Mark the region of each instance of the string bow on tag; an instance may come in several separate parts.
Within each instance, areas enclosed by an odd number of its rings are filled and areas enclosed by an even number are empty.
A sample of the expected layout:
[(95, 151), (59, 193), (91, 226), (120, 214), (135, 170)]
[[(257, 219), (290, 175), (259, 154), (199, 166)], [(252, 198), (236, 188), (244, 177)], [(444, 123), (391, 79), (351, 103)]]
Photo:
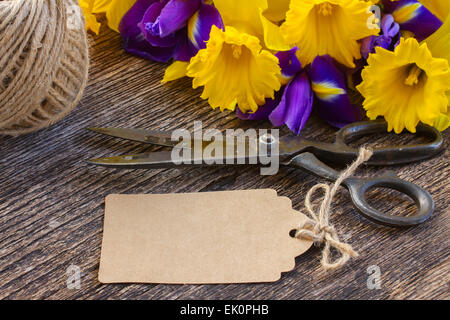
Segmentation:
[[(336, 193), (343, 181), (353, 175), (356, 170), (360, 165), (369, 160), (373, 153), (370, 149), (361, 148), (359, 155), (356, 161), (343, 172), (332, 186), (325, 184), (318, 184), (309, 190), (306, 196), (305, 202), (305, 206), (309, 214), (310, 218), (301, 224), (296, 231), (295, 237), (313, 241), (317, 244), (325, 244), (322, 254), (321, 265), (327, 270), (333, 270), (341, 267), (352, 257), (357, 257), (358, 253), (348, 243), (341, 242), (335, 229), (329, 222), (330, 212), (332, 201)], [(324, 191), (323, 201), (318, 208), (318, 212), (315, 211), (311, 203), (312, 196), (319, 188)], [(342, 255), (335, 261), (331, 263), (330, 251), (333, 246)]]

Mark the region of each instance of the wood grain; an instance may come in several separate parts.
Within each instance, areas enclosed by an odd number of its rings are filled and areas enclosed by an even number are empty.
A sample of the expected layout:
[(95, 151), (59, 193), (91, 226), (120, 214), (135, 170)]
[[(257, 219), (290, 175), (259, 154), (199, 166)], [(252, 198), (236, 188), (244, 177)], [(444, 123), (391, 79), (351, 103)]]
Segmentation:
[[(436, 211), (429, 221), (418, 227), (400, 230), (375, 225), (360, 217), (350, 203), (347, 191), (341, 191), (335, 202), (332, 220), (343, 237), (359, 251), (360, 257), (337, 272), (327, 273), (320, 269), (320, 250), (316, 247), (297, 258), (295, 270), (283, 275), (279, 282), (268, 284), (179, 286), (169, 285), (102, 285), (97, 281), (104, 209), (104, 197), (111, 193), (165, 193), (262, 188), (274, 188), (282, 195), (291, 198), (296, 209), (301, 209), (305, 194), (319, 179), (297, 170), (283, 168), (277, 176), (261, 177), (258, 168), (198, 168), (155, 170), (111, 170), (88, 166), (86, 160), (91, 157), (152, 151), (159, 149), (95, 135), (83, 129), (88, 126), (115, 126), (159, 129), (192, 128), (194, 120), (202, 120), (204, 127), (224, 130), (228, 128), (269, 128), (268, 122), (246, 122), (238, 120), (233, 114), (214, 111), (199, 96), (200, 91), (191, 89), (190, 80), (184, 79), (170, 85), (160, 85), (165, 66), (127, 55), (121, 48), (120, 36), (104, 28), (100, 36), (91, 36), (91, 60), (90, 81), (81, 104), (65, 119), (52, 127), (31, 135), (19, 137), (0, 137), (0, 298), (6, 299), (358, 299), (450, 298), (449, 291), (449, 151), (427, 162), (389, 168), (363, 168), (358, 173), (369, 176), (378, 175), (389, 169), (394, 171), (402, 178), (428, 189), (436, 201)], [(374, 192), (370, 199), (384, 210), (400, 215), (412, 205), (395, 194)], [(305, 137), (331, 141), (336, 130), (313, 116), (303, 133)], [(77, 264), (82, 270), (81, 289), (67, 289), (67, 267)], [(369, 290), (366, 285), (368, 276), (367, 269), (371, 264), (381, 267), (381, 290)], [(403, 143), (416, 140), (409, 135), (398, 137), (391, 135), (382, 143), (394, 140)], [(443, 134), (448, 139), (448, 131)]]

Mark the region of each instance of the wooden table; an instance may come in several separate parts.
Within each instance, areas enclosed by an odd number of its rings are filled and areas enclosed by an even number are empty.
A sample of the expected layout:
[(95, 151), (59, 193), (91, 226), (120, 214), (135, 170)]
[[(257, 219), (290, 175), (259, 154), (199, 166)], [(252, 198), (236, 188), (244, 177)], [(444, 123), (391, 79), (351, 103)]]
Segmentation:
[[(87, 165), (87, 158), (113, 154), (136, 153), (159, 149), (95, 135), (84, 129), (88, 126), (116, 126), (158, 129), (192, 128), (194, 120), (202, 120), (204, 128), (270, 128), (269, 122), (246, 122), (238, 120), (233, 113), (214, 111), (199, 98), (200, 90), (191, 90), (191, 83), (187, 78), (166, 86), (160, 83), (165, 66), (136, 58), (123, 52), (119, 35), (104, 28), (100, 36), (92, 36), (90, 81), (81, 104), (65, 119), (58, 124), (34, 134), (20, 137), (0, 137), (1, 152), (0, 163), (0, 298), (9, 299), (286, 299), (325, 299), (362, 298), (366, 299), (449, 298), (449, 151), (427, 162), (390, 168), (402, 178), (422, 186), (431, 192), (436, 202), (436, 210), (431, 220), (418, 227), (400, 230), (377, 226), (360, 217), (351, 204), (346, 191), (341, 191), (334, 203), (332, 221), (343, 237), (359, 251), (360, 256), (338, 272), (326, 273), (320, 267), (320, 249), (315, 247), (296, 259), (296, 269), (283, 275), (278, 283), (233, 285), (102, 285), (97, 281), (102, 233), (105, 196), (112, 193), (171, 193), (262, 188), (274, 188), (281, 195), (291, 198), (295, 209), (302, 209), (305, 194), (319, 179), (295, 169), (282, 169), (278, 176), (260, 177), (258, 168), (199, 168), (133, 171), (108, 170)], [(375, 190), (370, 198), (381, 208), (397, 215), (414, 206), (394, 193), (385, 194)], [(313, 116), (302, 133), (306, 137), (331, 141), (336, 130)], [(372, 264), (381, 269), (381, 290), (371, 290), (367, 288), (368, 269)], [(68, 269), (71, 265), (79, 266), (81, 273), (81, 289), (67, 289)], [(362, 168), (358, 174), (370, 176), (385, 172), (388, 168)], [(391, 135), (385, 141), (407, 142), (416, 139), (408, 135), (398, 137)]]

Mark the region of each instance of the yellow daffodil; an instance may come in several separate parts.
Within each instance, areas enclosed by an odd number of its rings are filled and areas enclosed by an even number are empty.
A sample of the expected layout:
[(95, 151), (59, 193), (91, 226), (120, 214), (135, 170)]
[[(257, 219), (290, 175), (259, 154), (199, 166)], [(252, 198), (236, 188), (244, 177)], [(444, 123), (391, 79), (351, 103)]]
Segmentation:
[[(428, 38), (424, 41), (428, 46), (430, 50), (434, 57), (442, 58), (447, 60), (450, 66), (450, 15), (448, 15), (447, 18), (441, 28)], [(447, 108), (446, 113), (444, 110), (434, 121), (434, 126), (438, 129), (442, 131), (446, 129), (450, 126), (450, 108)], [(450, 104), (450, 89), (447, 93), (447, 97)]]
[(289, 9), (289, 5), (291, 0), (268, 0), (267, 3), (267, 8), (263, 15), (272, 21), (277, 22), (283, 21), (286, 17), (286, 14)]
[(419, 120), (432, 126), (439, 114), (447, 112), (448, 100), (446, 93), (450, 88), (450, 71), (447, 59), (433, 57), (426, 43), (419, 44), (415, 38), (402, 39), (394, 52), (378, 47), (376, 49), (376, 53), (370, 55), (367, 61), (368, 65), (362, 72), (363, 81), (357, 88), (365, 98), (363, 105), (367, 111), (367, 115), (371, 120), (383, 115), (388, 123), (388, 130), (399, 133), (405, 128), (414, 133)]
[(264, 104), (266, 98), (273, 98), (275, 91), (279, 90), (281, 85), (279, 78), (281, 71), (276, 57), (268, 51), (262, 49), (260, 42), (258, 38), (243, 32), (239, 32), (236, 28), (228, 26), (223, 31), (213, 25), (210, 35), (210, 39), (205, 49), (200, 50), (196, 56), (192, 58), (187, 70), (187, 76), (193, 77), (193, 88), (204, 86), (204, 90), (201, 97), (208, 100), (212, 108), (235, 110), (237, 104), (241, 112), (254, 112), (258, 109), (258, 105)]
[(101, 13), (105, 13), (108, 21), (108, 26), (113, 30), (118, 32), (119, 25), (122, 18), (128, 10), (132, 7), (136, 0), (79, 0), (80, 7), (81, 7), (85, 16), (86, 22), (86, 26), (87, 30), (91, 30), (97, 34), (99, 33), (100, 28), (100, 24), (97, 20), (94, 14)]
[(174, 61), (170, 66), (166, 68), (162, 83), (166, 83), (169, 82), (185, 77), (187, 72), (187, 68), (189, 64), (189, 62), (179, 61)]
[(288, 0), (224, 0), (215, 0), (214, 4), (219, 11), (226, 26), (232, 26), (240, 32), (244, 32), (252, 35), (258, 37), (266, 48), (276, 51), (286, 51), (290, 49), (288, 45), (284, 40), (280, 32), (278, 22), (284, 20), (289, 4)]
[(94, 6), (95, 0), (80, 0), (79, 3), (81, 9), (85, 17), (85, 20), (86, 30), (90, 30), (96, 34), (98, 35), (100, 30), (100, 24), (93, 13)]
[(361, 0), (291, 0), (290, 8), (287, 13), (286, 20), (281, 27), (281, 33), (287, 43), (295, 45), (299, 48), (298, 52), (300, 61), (304, 65), (311, 63), (317, 55), (330, 55), (339, 62), (349, 67), (355, 67), (354, 60), (361, 58), (359, 39), (378, 34), (380, 30), (370, 21), (373, 14), (369, 9), (372, 3)]

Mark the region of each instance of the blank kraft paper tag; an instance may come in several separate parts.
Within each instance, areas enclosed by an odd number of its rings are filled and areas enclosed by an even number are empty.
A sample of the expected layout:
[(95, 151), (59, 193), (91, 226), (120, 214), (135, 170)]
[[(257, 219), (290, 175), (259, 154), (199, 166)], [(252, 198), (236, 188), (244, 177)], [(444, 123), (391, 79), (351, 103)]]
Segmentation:
[(277, 281), (281, 277), (281, 273), (293, 270), (295, 263), (295, 257), (306, 251), (313, 244), (309, 241), (296, 239), (290, 236), (290, 231), (296, 228), (307, 217), (292, 208), (291, 201), (285, 197), (278, 197), (275, 190), (238, 191), (184, 194), (150, 195), (109, 195), (106, 200), (104, 228), (99, 275), (100, 283), (145, 283), (190, 284), (248, 283)]

